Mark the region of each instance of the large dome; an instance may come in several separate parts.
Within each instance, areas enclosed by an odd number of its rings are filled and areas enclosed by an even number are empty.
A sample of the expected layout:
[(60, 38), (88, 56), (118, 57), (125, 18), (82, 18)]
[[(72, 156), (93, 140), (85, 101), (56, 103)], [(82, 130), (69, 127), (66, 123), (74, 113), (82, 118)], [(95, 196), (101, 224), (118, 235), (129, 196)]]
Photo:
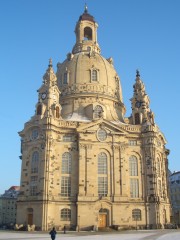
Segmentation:
[[(67, 55), (67, 59), (62, 63), (58, 63), (57, 76), (59, 89), (61, 93), (62, 117), (74, 120), (75, 116), (85, 120), (91, 120), (98, 117), (98, 115), (109, 120), (118, 120), (123, 121), (123, 117), (125, 112), (125, 108), (122, 99), (122, 93), (120, 80), (114, 68), (112, 58), (106, 59), (100, 55), (100, 49), (97, 40), (97, 23), (88, 18), (80, 17), (75, 29), (76, 37), (76, 42), (73, 48), (73, 51)], [(99, 113), (94, 117), (95, 108), (99, 108)]]

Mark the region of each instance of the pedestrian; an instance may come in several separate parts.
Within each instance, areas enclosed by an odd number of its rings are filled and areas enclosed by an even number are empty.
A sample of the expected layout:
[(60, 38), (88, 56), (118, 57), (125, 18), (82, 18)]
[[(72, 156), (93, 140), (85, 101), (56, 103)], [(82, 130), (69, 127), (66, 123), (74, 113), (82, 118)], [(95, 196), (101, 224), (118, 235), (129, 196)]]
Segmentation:
[(53, 228), (49, 233), (51, 235), (51, 239), (54, 240), (55, 240), (57, 232), (56, 231), (54, 227)]
[(64, 234), (66, 234), (66, 226), (64, 225), (63, 231), (64, 229)]

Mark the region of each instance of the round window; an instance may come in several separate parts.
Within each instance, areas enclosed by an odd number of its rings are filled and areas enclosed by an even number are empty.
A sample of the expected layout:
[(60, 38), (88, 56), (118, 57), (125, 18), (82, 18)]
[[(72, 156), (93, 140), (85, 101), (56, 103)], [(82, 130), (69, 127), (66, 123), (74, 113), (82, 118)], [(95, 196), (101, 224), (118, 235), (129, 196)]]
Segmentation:
[(97, 136), (99, 141), (103, 141), (106, 140), (107, 136), (107, 132), (103, 129), (99, 129), (97, 133)]

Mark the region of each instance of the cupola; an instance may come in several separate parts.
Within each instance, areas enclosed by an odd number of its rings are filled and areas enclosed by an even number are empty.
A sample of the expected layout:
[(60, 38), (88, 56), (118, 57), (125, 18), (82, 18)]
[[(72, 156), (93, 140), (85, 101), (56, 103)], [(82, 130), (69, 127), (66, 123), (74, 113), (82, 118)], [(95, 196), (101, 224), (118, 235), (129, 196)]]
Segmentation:
[(85, 8), (84, 13), (80, 16), (75, 28), (76, 40), (76, 42), (73, 48), (72, 53), (74, 54), (83, 51), (94, 51), (100, 53), (100, 49), (98, 44), (97, 41), (97, 31), (98, 25), (95, 21), (93, 16), (88, 13), (88, 9), (86, 5)]
[(97, 31), (98, 25), (94, 19), (94, 17), (88, 13), (87, 5), (85, 8), (84, 13), (80, 16), (75, 28), (76, 42), (71, 53), (67, 53), (67, 58), (61, 63), (57, 63), (57, 76), (58, 86), (61, 92), (60, 103), (62, 107), (62, 118), (65, 119), (75, 121), (90, 121), (102, 118), (112, 121), (119, 121), (124, 122), (125, 107), (123, 103), (122, 92), (120, 79), (114, 67), (112, 58), (104, 58), (100, 53), (100, 49), (97, 40)]

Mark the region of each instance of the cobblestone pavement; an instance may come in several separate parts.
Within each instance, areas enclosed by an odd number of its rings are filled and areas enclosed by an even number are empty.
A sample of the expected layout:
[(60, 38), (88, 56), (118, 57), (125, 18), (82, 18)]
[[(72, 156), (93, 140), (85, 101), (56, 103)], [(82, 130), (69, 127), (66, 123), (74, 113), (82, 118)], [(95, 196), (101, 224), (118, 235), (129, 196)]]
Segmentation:
[[(132, 231), (110, 232), (69, 232), (65, 234), (64, 235), (61, 231), (57, 233), (56, 240), (180, 240), (180, 230), (140, 230), (136, 231)], [(42, 240), (51, 239), (49, 234), (44, 232), (35, 232), (31, 233), (27, 232), (2, 231), (0, 231), (0, 240), (33, 240), (31, 239), (38, 240)]]

